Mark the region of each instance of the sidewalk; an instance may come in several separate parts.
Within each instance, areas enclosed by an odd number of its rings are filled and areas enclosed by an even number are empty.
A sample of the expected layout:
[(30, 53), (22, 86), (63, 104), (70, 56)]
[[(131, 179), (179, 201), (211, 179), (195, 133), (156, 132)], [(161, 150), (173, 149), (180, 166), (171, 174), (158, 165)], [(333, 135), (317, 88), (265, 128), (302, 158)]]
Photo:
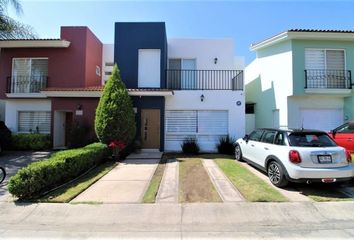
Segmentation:
[(79, 203), (83, 202), (98, 203), (141, 203), (146, 190), (155, 171), (160, 159), (127, 159), (116, 167), (90, 187), (70, 202), (73, 203)]
[(350, 202), (322, 203), (297, 202), (293, 203), (253, 203), (239, 202), (237, 203), (180, 204), (101, 204), (97, 205), (83, 204), (30, 204), (16, 205), (12, 203), (0, 203), (0, 208), (2, 219), (0, 223), (0, 238), (23, 237), (39, 238), (40, 237), (65, 239), (72, 238), (121, 238), (119, 239), (132, 238), (142, 239), (155, 238), (188, 239), (192, 238), (249, 239), (277, 239), (281, 238), (302, 239), (340, 239), (345, 238), (350, 239), (354, 238), (354, 204)]

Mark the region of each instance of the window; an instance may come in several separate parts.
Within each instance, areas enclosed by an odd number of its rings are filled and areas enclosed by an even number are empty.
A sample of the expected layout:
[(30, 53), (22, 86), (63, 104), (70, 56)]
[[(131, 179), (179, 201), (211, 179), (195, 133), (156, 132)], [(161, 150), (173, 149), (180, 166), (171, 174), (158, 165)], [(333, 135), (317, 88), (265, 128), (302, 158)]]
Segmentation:
[(293, 133), (289, 134), (289, 142), (290, 146), (307, 147), (327, 147), (336, 146), (336, 145), (330, 138), (327, 134), (321, 132), (309, 133), (295, 132), (297, 133)]
[(259, 141), (260, 140), (262, 135), (264, 131), (262, 130), (256, 130), (252, 132), (249, 136), (249, 140), (255, 141)]
[(275, 135), (276, 132), (274, 131), (265, 131), (264, 135), (263, 133), (262, 139), (261, 141), (265, 143), (273, 144)]
[(196, 59), (169, 59), (169, 73), (168, 78), (169, 78), (173, 88), (189, 89), (193, 89), (197, 88), (197, 84), (198, 84), (197, 80), (196, 63)]
[(13, 58), (12, 74), (11, 91), (13, 93), (26, 93), (39, 92), (39, 90), (46, 86), (47, 82), (48, 70), (48, 58)]
[(105, 66), (110, 67), (114, 66), (114, 63), (112, 62), (107, 62), (106, 61)]
[(284, 137), (283, 133), (277, 133), (274, 143), (274, 144), (279, 145), (285, 145)]
[(247, 114), (254, 114), (255, 112), (255, 103), (246, 103), (245, 112)]
[(305, 67), (306, 69), (327, 70), (344, 70), (345, 68), (345, 54), (344, 50), (338, 49), (338, 50), (316, 49), (305, 49)]
[(18, 132), (20, 132), (31, 133), (31, 132), (35, 133), (39, 132), (40, 133), (50, 133), (51, 113), (52, 112), (42, 111), (21, 111), (19, 112), (18, 113)]
[(112, 72), (108, 71), (107, 72), (106, 70), (105, 75), (108, 76), (112, 75)]
[(354, 133), (353, 124), (354, 123), (347, 123), (343, 125), (336, 129), (336, 133)]

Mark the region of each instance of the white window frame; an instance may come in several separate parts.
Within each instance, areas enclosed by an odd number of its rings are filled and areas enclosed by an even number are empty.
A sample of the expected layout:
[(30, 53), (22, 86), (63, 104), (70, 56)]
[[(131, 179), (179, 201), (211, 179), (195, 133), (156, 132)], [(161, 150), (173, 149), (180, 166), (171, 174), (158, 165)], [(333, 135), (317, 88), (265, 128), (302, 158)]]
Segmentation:
[[(328, 70), (327, 67), (327, 53), (328, 49), (330, 52), (330, 50), (335, 51), (343, 51), (344, 55), (344, 71), (348, 70), (347, 69), (346, 56), (346, 49), (340, 48), (305, 48), (305, 53), (307, 49), (308, 50), (320, 50), (324, 51), (325, 64), (325, 68), (322, 70)], [(306, 54), (304, 55), (305, 59), (304, 63), (306, 63)]]
[[(11, 84), (13, 80), (14, 82), (14, 76), (15, 76), (14, 72), (15, 70), (14, 66), (15, 60), (26, 59), (30, 60), (30, 62), (31, 68), (29, 69), (30, 75), (29, 73), (29, 77), (32, 76), (32, 60), (35, 59), (40, 59), (47, 60), (48, 62), (48, 71), (49, 69), (49, 58), (47, 57), (14, 57), (16, 58), (12, 58), (12, 62), (11, 77)], [(24, 93), (31, 93), (30, 90), (30, 85), (29, 83), (27, 92)], [(13, 90), (12, 88), (11, 91)]]
[[(42, 111), (32, 110), (34, 111), (30, 110), (20, 110), (18, 111), (17, 112), (17, 131), (18, 129), (17, 133), (32, 133), (29, 131), (20, 131), (20, 117), (19, 117), (21, 112), (33, 112), (37, 113), (37, 112), (41, 113), (45, 112), (43, 113), (48, 113), (50, 114), (49, 125), (49, 131), (41, 132), (40, 133), (46, 134), (50, 134), (51, 132), (51, 124), (52, 120), (51, 111)], [(35, 131), (35, 130), (36, 129), (32, 130)]]

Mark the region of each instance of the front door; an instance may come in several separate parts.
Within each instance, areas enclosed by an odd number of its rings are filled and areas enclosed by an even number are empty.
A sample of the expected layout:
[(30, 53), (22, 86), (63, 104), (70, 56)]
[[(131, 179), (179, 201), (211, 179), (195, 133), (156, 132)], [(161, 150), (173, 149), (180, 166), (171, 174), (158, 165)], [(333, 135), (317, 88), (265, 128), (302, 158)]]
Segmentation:
[(141, 112), (141, 132), (142, 144), (142, 148), (153, 149), (159, 149), (160, 147), (160, 110), (158, 109), (142, 109)]

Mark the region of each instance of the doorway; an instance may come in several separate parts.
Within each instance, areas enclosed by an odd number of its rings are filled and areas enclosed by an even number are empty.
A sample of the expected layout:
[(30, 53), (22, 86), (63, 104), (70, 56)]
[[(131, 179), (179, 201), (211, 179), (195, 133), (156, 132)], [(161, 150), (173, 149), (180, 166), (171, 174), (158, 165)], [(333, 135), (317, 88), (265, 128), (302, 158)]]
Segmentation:
[(158, 109), (142, 109), (141, 112), (141, 130), (142, 148), (149, 149), (159, 149), (160, 147), (160, 110)]

